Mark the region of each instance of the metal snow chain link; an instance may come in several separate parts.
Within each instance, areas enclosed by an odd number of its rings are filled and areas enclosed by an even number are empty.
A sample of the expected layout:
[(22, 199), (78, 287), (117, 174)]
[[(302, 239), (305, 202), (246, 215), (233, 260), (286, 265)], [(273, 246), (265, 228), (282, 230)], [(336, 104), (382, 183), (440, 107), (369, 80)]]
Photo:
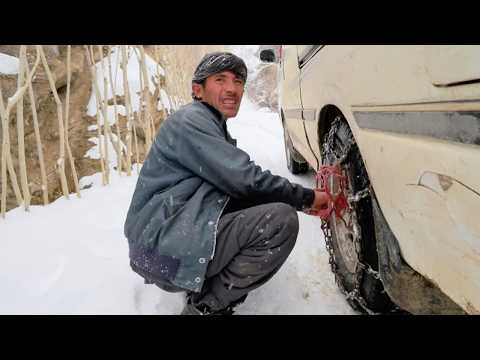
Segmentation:
[(358, 202), (363, 199), (369, 196), (370, 196), (370, 190), (368, 187), (358, 192), (353, 196), (348, 196), (347, 200), (349, 203)]
[[(348, 292), (344, 287), (340, 279), (336, 264), (331, 231), (327, 221), (322, 221), (321, 227), (324, 234), (327, 251), (329, 255), (329, 262), (331, 269), (335, 276), (335, 281), (347, 300), (355, 300), (368, 314), (372, 315), (379, 314), (369, 309), (367, 304), (360, 292), (360, 286), (364, 271), (371, 274), (377, 279), (380, 279), (378, 271), (373, 270), (369, 265), (362, 262), (361, 245), (361, 238), (360, 234), (352, 236), (354, 243), (354, 247), (357, 255), (358, 261), (355, 277), (354, 289)], [(323, 146), (324, 157), (326, 160), (326, 154), (332, 154), (337, 158), (335, 164), (343, 164), (348, 157), (355, 143), (353, 139), (349, 141), (340, 157), (336, 155), (333, 149), (333, 142), (334, 136), (337, 131), (341, 121), (341, 117), (336, 117), (333, 122)], [(356, 203), (370, 195), (370, 190), (368, 187), (356, 193), (347, 197), (350, 207), (353, 208), (352, 203)], [(356, 216), (354, 216), (354, 221), (356, 222)]]

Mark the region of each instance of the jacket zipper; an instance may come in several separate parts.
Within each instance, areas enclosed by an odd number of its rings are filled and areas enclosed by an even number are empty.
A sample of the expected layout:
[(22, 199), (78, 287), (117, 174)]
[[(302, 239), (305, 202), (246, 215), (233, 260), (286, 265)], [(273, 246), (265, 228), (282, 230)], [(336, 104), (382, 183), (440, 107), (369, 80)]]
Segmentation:
[(214, 238), (214, 243), (213, 250), (211, 255), (210, 260), (213, 259), (216, 247), (216, 239), (218, 227), (219, 220), (222, 214), (230, 199), (230, 196), (227, 195), (226, 201), (219, 214), (215, 225)]

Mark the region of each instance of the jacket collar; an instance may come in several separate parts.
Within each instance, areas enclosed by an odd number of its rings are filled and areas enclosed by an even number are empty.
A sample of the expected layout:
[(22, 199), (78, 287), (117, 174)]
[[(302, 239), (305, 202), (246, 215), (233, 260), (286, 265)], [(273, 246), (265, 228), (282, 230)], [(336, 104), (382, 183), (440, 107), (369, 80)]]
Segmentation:
[(222, 123), (226, 121), (226, 118), (215, 108), (209, 104), (203, 101), (198, 101), (205, 106), (215, 115), (216, 119)]

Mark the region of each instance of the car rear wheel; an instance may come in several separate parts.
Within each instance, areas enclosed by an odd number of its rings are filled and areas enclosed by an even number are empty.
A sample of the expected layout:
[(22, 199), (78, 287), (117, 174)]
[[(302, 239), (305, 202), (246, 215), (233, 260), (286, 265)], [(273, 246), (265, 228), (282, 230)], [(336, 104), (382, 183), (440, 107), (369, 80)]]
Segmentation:
[(378, 256), (377, 252), (370, 189), (370, 182), (360, 153), (347, 122), (340, 114), (335, 118), (328, 133), (325, 137), (322, 146), (322, 164), (327, 165), (340, 164), (341, 170), (347, 181), (346, 194), (349, 199), (349, 206), (340, 219), (333, 212), (325, 228), (327, 245), (330, 256), (330, 260), (337, 284), (347, 296), (347, 301), (355, 310), (368, 313), (384, 313), (391, 312), (395, 307), (388, 296), (378, 275)]
[(295, 149), (293, 145), (287, 130), (284, 123), (283, 125), (284, 135), (285, 154), (286, 156), (287, 167), (292, 174), (300, 174), (305, 173), (310, 169), (308, 164)]

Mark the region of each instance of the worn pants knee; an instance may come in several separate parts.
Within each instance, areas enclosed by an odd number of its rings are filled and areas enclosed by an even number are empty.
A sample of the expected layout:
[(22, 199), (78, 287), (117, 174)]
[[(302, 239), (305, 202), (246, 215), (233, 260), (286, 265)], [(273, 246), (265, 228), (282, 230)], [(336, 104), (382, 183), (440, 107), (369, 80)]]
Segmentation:
[(299, 229), (298, 216), (294, 208), (284, 203), (271, 203), (252, 207), (224, 215), (219, 221), (214, 258), (208, 265), (205, 284), (199, 297), (199, 302), (205, 303), (213, 309), (222, 309), (266, 282), (278, 271), (291, 252), (295, 244)]

